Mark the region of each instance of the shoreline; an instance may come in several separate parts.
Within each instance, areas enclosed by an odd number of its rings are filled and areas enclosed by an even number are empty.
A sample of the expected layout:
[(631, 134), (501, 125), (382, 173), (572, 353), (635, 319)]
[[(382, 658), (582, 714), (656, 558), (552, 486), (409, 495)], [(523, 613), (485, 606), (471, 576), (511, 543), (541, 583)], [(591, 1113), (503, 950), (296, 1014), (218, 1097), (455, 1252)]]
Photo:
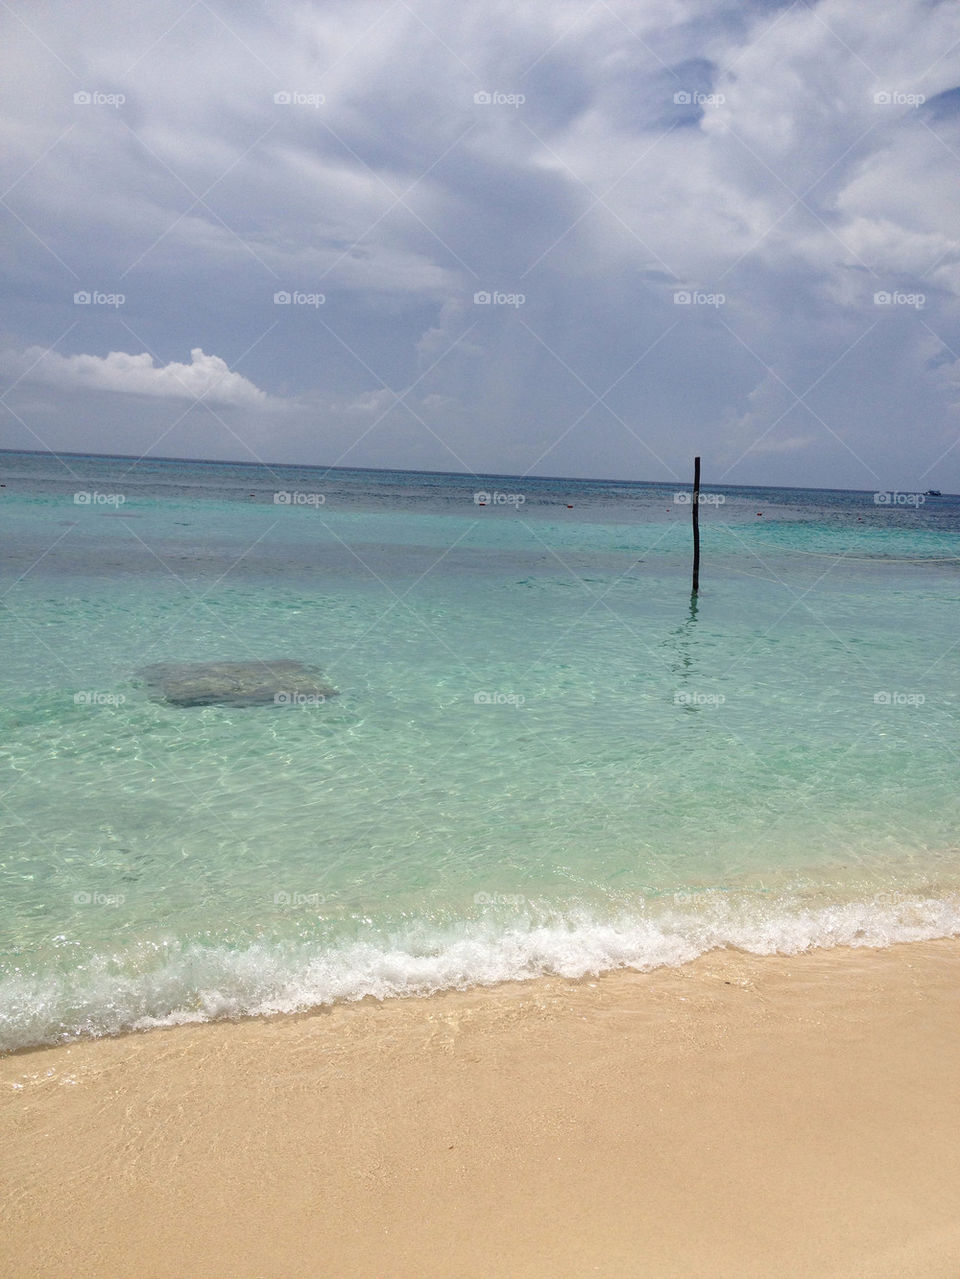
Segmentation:
[(107, 970), (97, 958), (76, 968), (0, 982), (0, 998), (7, 1014), (0, 1021), (0, 1059), (6, 1054), (160, 1029), (283, 1015), (300, 1015), (372, 1000), (435, 998), (447, 992), (470, 992), (556, 979), (576, 981), (627, 971), (642, 973), (680, 966), (729, 950), (757, 956), (788, 957), (824, 950), (874, 948), (960, 937), (960, 892), (942, 889), (939, 896), (904, 891), (832, 900), (781, 897), (774, 913), (746, 897), (738, 902), (708, 888), (682, 904), (656, 912), (641, 907), (607, 918), (582, 915), (573, 923), (561, 914), (536, 921), (508, 921), (493, 935), (488, 922), (467, 919), (434, 933), (427, 946), (418, 921), (386, 942), (382, 937), (327, 945), (256, 940), (243, 947), (170, 943), (158, 964), (143, 973)]
[(955, 1279), (960, 1261), (960, 994), (960, 939), (904, 943), (883, 950), (838, 948), (789, 957), (717, 950), (679, 967), (568, 980), (554, 977), (415, 998), (347, 1004), (301, 1013), (173, 1027), (19, 1051), (0, 1059), (0, 1105), (4, 1134), (2, 1269), (18, 1276), (259, 1276), (523, 1277), (764, 1276)]

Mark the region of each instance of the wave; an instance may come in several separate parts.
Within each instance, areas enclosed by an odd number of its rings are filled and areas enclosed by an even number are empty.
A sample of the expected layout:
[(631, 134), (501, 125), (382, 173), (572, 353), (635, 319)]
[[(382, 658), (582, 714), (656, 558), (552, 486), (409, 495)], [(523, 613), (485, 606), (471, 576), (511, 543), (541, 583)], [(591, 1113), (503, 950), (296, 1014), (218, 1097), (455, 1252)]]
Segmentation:
[(173, 939), (132, 950), (118, 962), (117, 955), (96, 956), (65, 971), (11, 977), (0, 981), (0, 1051), (6, 1052), (87, 1037), (216, 1020), (304, 1011), (340, 1002), (431, 994), (553, 975), (573, 979), (624, 968), (644, 971), (686, 963), (710, 951), (729, 947), (758, 955), (788, 955), (835, 946), (874, 947), (960, 935), (960, 897), (895, 896), (895, 900), (864, 900), (812, 907), (783, 899), (774, 906), (708, 900), (654, 914), (625, 911), (613, 919), (600, 919), (583, 909), (539, 923), (528, 916), (501, 917), (440, 928), (422, 921), (392, 934), (325, 947), (310, 942), (259, 942), (240, 948)]

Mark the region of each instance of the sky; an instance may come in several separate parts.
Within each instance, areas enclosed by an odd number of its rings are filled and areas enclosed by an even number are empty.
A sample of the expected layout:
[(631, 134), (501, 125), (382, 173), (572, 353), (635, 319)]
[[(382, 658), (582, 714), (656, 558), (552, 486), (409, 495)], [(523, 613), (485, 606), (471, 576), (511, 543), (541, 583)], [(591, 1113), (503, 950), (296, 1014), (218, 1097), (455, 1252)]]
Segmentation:
[(960, 492), (960, 5), (924, 0), (716, 3), (711, 0), (524, 0), (350, 0), (344, 3), (163, 0), (150, 4), (39, 0), (0, 8), (3, 266), (0, 330), (0, 447), (492, 473), (684, 481), (701, 453), (705, 482)]

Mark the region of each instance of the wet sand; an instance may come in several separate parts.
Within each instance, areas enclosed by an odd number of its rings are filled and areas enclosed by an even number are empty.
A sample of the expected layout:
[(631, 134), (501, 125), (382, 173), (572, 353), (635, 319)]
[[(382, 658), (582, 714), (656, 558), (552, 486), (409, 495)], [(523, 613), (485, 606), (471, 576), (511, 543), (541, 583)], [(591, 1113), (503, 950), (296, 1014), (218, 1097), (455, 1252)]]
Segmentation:
[(956, 1279), (960, 1272), (960, 941), (945, 941), (783, 958), (720, 952), (679, 969), (615, 974), (575, 983), (552, 979), (488, 990), (342, 1007), (300, 1016), (176, 1028), (12, 1055), (0, 1061), (3, 1221), (0, 1230), (0, 1274), (191, 1279), (355, 1279), (582, 1279), (743, 1279), (802, 1276), (812, 1279)]

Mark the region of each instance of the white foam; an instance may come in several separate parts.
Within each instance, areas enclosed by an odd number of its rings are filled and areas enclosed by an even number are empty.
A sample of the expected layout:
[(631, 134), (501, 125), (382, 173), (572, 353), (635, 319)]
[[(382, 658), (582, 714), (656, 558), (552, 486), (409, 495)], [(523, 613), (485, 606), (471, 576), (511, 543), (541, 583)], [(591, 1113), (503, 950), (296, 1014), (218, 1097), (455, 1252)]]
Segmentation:
[(372, 937), (324, 950), (312, 943), (256, 943), (241, 950), (175, 942), (131, 955), (128, 971), (117, 971), (117, 956), (94, 959), (71, 970), (38, 977), (20, 976), (0, 982), (0, 1051), (56, 1042), (82, 1035), (99, 1035), (218, 1019), (296, 1011), (371, 996), (381, 999), (525, 980), (549, 974), (575, 978), (620, 968), (642, 970), (683, 964), (708, 951), (731, 946), (754, 954), (791, 954), (834, 946), (873, 947), (960, 935), (960, 895), (858, 901), (809, 907), (796, 900), (759, 905), (711, 896), (684, 909), (645, 910), (602, 921), (583, 911), (545, 922), (523, 915), (432, 929), (424, 922), (388, 937)]

